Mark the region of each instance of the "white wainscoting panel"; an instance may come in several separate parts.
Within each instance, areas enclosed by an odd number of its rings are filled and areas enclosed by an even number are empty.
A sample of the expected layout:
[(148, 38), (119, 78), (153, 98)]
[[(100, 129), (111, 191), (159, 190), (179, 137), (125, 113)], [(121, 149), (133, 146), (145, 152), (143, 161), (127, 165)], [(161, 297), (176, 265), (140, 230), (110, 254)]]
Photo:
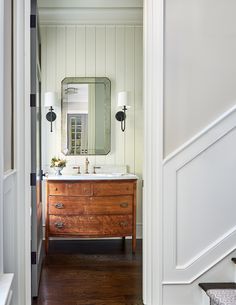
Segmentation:
[(236, 135), (236, 112), (235, 107), (228, 112), (226, 116), (223, 116), (213, 124), (194, 140), (164, 162), (164, 283), (191, 283), (236, 248), (236, 207), (235, 203), (236, 193), (235, 180), (236, 182), (236, 155), (235, 151)]
[[(17, 229), (16, 231), (17, 225), (17, 211), (16, 188), (16, 171), (10, 171), (4, 176), (3, 193), (3, 203), (4, 201), (3, 210), (3, 232), (4, 236), (3, 243), (3, 265), (4, 267), (3, 272), (6, 273), (12, 273), (17, 274)], [(13, 304), (17, 304), (17, 298), (16, 277), (14, 277), (12, 287), (14, 292), (12, 298)]]
[(199, 287), (198, 283), (209, 282), (233, 282), (235, 275), (235, 266), (232, 262), (230, 258), (235, 257), (236, 253), (235, 251), (228, 256), (227, 256), (216, 265), (207, 272), (190, 284), (180, 284), (180, 283), (173, 285), (169, 285), (167, 284), (163, 285), (163, 305), (210, 305), (209, 299), (204, 291)]
[(12, 297), (13, 293), (11, 289), (13, 278), (13, 274), (0, 274), (0, 305), (11, 305)]
[[(108, 77), (111, 81), (111, 150), (109, 154), (105, 156), (89, 156), (90, 166), (90, 171), (93, 165), (127, 165), (129, 171), (136, 174), (141, 178), (138, 183), (137, 210), (137, 223), (142, 224), (142, 187), (141, 182), (142, 176), (143, 144), (143, 98), (142, 94), (143, 66), (143, 49), (142, 26), (128, 25), (60, 25), (58, 26), (46, 25), (41, 26), (42, 52), (42, 98), (46, 91), (56, 91), (58, 94), (58, 106), (54, 108), (57, 115), (57, 119), (53, 124), (53, 132), (50, 133), (49, 122), (44, 119), (48, 109), (43, 108), (42, 135), (42, 153), (43, 167), (45, 171), (50, 170), (49, 166), (51, 158), (55, 155), (59, 155), (61, 151), (61, 124), (60, 105), (61, 81), (66, 77), (95, 77)], [(121, 131), (120, 124), (115, 118), (115, 114), (118, 110), (117, 105), (117, 93), (124, 90), (129, 91), (131, 108), (127, 112), (127, 125), (125, 133)], [(72, 170), (72, 167), (80, 165), (83, 172), (86, 157), (82, 156), (71, 157), (67, 156), (66, 158), (68, 162), (66, 170)]]

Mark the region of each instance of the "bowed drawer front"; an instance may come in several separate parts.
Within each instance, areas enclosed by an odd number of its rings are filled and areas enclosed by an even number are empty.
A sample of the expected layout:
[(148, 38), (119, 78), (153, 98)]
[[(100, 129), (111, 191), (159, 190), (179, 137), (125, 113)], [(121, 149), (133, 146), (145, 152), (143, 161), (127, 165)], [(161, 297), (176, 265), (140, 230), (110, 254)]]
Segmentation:
[(71, 182), (73, 183), (67, 182), (52, 182), (48, 183), (48, 191), (50, 195), (55, 195), (74, 196), (91, 196), (92, 192), (92, 188), (91, 183), (77, 183)]
[(47, 183), (47, 200), (46, 235), (46, 253), (48, 250), (49, 237), (119, 237), (132, 236), (132, 244), (133, 252), (135, 252), (136, 242), (136, 180), (118, 181), (111, 181), (107, 180), (101, 181), (61, 181), (49, 180)]

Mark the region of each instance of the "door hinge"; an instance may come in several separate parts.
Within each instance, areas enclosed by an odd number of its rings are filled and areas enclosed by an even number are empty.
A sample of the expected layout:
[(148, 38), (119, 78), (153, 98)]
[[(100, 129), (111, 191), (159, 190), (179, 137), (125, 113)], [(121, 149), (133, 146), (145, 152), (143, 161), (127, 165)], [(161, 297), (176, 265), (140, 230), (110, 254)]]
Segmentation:
[(30, 94), (30, 107), (36, 107), (36, 94)]
[(42, 181), (44, 177), (48, 177), (48, 172), (45, 172), (44, 174), (43, 170), (40, 170), (40, 174), (41, 178)]
[(31, 14), (30, 17), (30, 28), (36, 28), (36, 24), (37, 16), (33, 14)]
[(30, 186), (36, 186), (36, 173), (31, 173), (30, 176)]
[(31, 252), (31, 264), (34, 265), (37, 263), (37, 253), (35, 252)]

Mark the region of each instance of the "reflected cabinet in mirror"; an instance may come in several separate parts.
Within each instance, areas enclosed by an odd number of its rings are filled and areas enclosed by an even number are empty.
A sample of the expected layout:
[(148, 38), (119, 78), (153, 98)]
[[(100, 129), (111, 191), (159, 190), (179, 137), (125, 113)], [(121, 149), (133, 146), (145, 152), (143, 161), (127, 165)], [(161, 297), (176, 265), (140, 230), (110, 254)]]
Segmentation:
[(63, 80), (61, 84), (61, 104), (62, 118), (61, 133), (62, 137), (61, 141), (62, 145), (62, 152), (67, 155), (104, 155), (109, 154), (111, 142), (111, 84), (109, 79), (105, 77), (68, 77)]

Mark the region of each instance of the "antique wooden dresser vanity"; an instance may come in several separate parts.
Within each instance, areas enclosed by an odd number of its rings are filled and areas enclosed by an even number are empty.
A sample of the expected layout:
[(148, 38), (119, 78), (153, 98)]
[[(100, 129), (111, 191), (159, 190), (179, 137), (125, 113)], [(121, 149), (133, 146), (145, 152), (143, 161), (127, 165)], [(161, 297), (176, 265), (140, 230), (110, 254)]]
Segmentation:
[(123, 179), (89, 180), (63, 180), (63, 176), (58, 179), (48, 177), (46, 183), (47, 193), (46, 216), (46, 252), (48, 251), (49, 241), (50, 237), (80, 237), (78, 238), (86, 237), (90, 238), (121, 237), (132, 236), (132, 250), (135, 254), (136, 244), (136, 191), (137, 177), (133, 175), (125, 175)]

